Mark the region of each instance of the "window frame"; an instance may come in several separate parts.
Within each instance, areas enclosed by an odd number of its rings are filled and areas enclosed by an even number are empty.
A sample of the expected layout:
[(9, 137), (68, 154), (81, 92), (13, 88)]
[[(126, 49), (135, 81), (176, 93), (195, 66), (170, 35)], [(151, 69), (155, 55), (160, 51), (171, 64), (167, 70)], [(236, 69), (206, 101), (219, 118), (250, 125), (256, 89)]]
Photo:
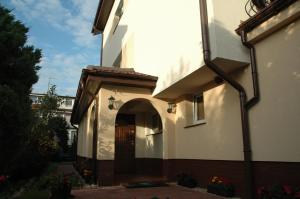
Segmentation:
[(65, 101), (65, 103), (64, 103), (66, 107), (71, 107), (73, 104), (72, 99), (66, 98)]
[[(193, 97), (193, 124), (199, 124), (206, 123), (205, 117), (204, 102), (204, 97), (203, 93), (195, 95)], [(201, 98), (203, 109), (203, 114), (202, 119), (198, 114), (198, 105), (199, 103), (197, 99), (198, 99)]]

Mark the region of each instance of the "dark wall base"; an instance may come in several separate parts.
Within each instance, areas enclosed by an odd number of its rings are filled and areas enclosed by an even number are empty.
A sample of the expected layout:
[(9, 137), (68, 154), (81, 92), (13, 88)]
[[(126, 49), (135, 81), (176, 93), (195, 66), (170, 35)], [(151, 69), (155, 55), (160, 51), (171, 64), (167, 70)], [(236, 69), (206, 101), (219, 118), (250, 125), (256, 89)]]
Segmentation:
[[(179, 159), (172, 159), (170, 160), (164, 160), (163, 169), (166, 176), (171, 180), (176, 180), (176, 175), (183, 173), (188, 174), (197, 179), (200, 186), (205, 188), (209, 181), (212, 176), (223, 176), (229, 179), (234, 183), (236, 190), (236, 195), (244, 197), (243, 196), (245, 188), (244, 173), (244, 161), (233, 161), (211, 160), (201, 160)], [(271, 186), (275, 184), (290, 185), (295, 186), (299, 186), (300, 172), (300, 162), (259, 162), (257, 161), (253, 163), (255, 193), (258, 187), (265, 186)]]
[(299, 186), (300, 184), (300, 162), (254, 162), (254, 166), (255, 178), (256, 186), (259, 187), (267, 185), (278, 184), (297, 186)]
[(154, 175), (158, 176), (163, 174), (163, 159), (155, 158), (136, 158), (135, 160), (136, 170), (135, 168), (136, 174), (138, 174)]
[[(238, 161), (208, 160), (182, 159), (170, 159), (166, 160), (153, 158), (137, 158), (135, 166), (136, 168), (136, 174), (153, 175), (157, 176), (161, 175), (165, 176), (169, 181), (177, 181), (176, 175), (183, 173), (190, 175), (196, 179), (201, 187), (206, 188), (209, 181), (212, 176), (222, 176), (231, 180), (235, 186), (237, 195), (242, 197), (245, 189), (244, 172), (244, 161)], [(253, 162), (254, 182), (256, 189), (262, 186), (270, 186), (276, 184), (299, 186), (300, 172), (300, 162)], [(97, 160), (97, 178), (100, 186), (109, 186), (114, 184), (114, 160)], [(84, 169), (92, 169), (92, 159), (78, 156), (76, 166), (77, 170), (82, 174)]]
[(98, 185), (103, 186), (110, 186), (114, 185), (114, 160), (98, 160), (97, 163)]
[(209, 181), (212, 176), (222, 176), (227, 178), (231, 180), (234, 184), (237, 190), (237, 194), (239, 195), (244, 192), (243, 179), (244, 174), (243, 169), (243, 161), (229, 161), (209, 160), (205, 160), (183, 159), (172, 159), (170, 160), (164, 160), (164, 164), (166, 168), (163, 170), (167, 170), (168, 179), (172, 180), (176, 180), (178, 174), (184, 173), (189, 175), (196, 179), (201, 187), (206, 188)]

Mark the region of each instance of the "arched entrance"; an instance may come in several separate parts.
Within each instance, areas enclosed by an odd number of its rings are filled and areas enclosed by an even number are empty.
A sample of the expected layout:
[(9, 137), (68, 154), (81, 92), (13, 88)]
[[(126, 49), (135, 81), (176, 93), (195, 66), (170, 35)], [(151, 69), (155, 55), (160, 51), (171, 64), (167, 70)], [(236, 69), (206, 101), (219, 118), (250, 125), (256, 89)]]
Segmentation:
[[(135, 181), (141, 180), (145, 180), (144, 177), (158, 177), (162, 175), (162, 162), (163, 138), (162, 134), (163, 130), (161, 118), (158, 112), (148, 100), (144, 99), (135, 99), (126, 103), (120, 108), (116, 117), (115, 126), (115, 153), (114, 170), (116, 178), (121, 181), (133, 181), (133, 177)], [(125, 176), (125, 179), (121, 178)], [(129, 175), (131, 179), (128, 178)]]

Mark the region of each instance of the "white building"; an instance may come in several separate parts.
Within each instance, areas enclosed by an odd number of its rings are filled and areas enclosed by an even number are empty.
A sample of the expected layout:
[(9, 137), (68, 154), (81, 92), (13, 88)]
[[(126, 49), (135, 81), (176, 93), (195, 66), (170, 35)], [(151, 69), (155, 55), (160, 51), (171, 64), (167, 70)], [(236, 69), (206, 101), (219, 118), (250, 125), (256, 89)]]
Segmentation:
[(300, 110), (298, 104), (300, 100), (300, 61), (299, 57), (300, 31), (300, 2), (293, 0), (276, 0), (250, 18), (245, 11), (246, 0), (121, 0), (101, 0), (96, 15), (92, 33), (103, 35), (102, 67), (92, 66), (83, 69), (76, 96), (71, 122), (79, 125), (77, 153), (79, 169), (89, 168), (93, 170), (96, 181), (101, 185), (119, 184), (119, 176), (154, 175), (173, 181), (177, 174), (184, 172), (196, 178), (204, 188), (211, 176), (225, 176), (233, 181), (238, 195), (252, 199), (256, 188), (276, 183), (297, 185), (300, 178), (300, 133)]

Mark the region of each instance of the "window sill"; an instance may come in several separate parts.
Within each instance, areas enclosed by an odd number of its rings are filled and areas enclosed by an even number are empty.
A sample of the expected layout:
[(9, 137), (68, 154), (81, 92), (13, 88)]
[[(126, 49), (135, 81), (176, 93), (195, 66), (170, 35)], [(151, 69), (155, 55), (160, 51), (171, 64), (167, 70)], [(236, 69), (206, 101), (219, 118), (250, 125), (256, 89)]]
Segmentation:
[(192, 124), (188, 125), (187, 125), (183, 128), (189, 128), (201, 125), (206, 124), (206, 120), (199, 120), (201, 121), (197, 121)]
[(157, 135), (162, 134), (162, 131), (154, 133), (149, 133), (145, 135), (147, 136), (153, 136)]

